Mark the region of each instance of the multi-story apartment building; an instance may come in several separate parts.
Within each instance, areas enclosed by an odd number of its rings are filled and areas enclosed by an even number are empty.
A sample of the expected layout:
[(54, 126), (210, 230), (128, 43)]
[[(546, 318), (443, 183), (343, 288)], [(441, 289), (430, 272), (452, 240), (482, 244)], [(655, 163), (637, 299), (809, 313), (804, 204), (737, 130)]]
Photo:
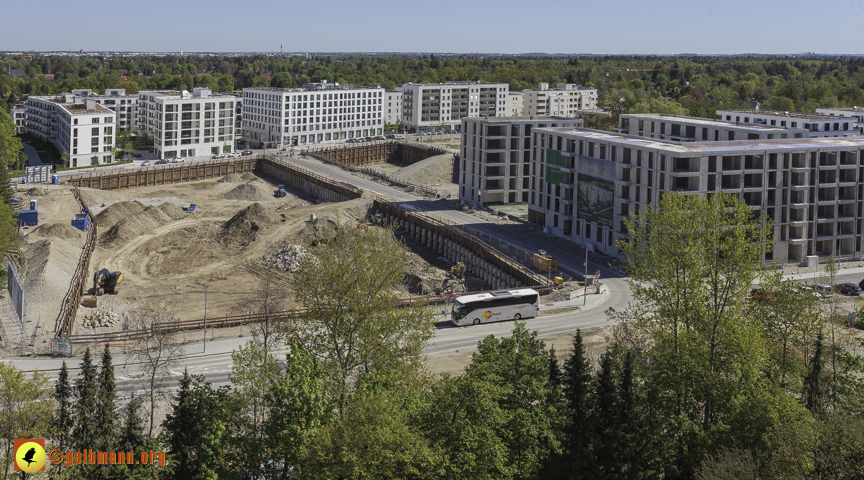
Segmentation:
[(623, 114), (619, 116), (619, 132), (644, 137), (675, 141), (715, 141), (802, 138), (809, 138), (809, 130), (802, 128), (797, 128), (751, 124), (737, 124), (720, 120), (655, 113), (647, 114)]
[(508, 94), (508, 107), (507, 111), (509, 116), (522, 116), (524, 111), (524, 93), (520, 91), (520, 92), (509, 91)]
[(459, 197), (462, 202), (478, 206), (493, 203), (527, 203), (529, 195), (531, 136), (532, 129), (554, 127), (582, 127), (582, 119), (548, 116), (537, 117), (505, 117), (489, 118), (463, 117), (461, 127), (461, 157), (459, 161)]
[(231, 152), (234, 144), (235, 101), (233, 96), (218, 94), (214, 96), (208, 88), (196, 87), (193, 92), (168, 90), (140, 91), (137, 109), (137, 128), (140, 133), (145, 133), (153, 138), (156, 155), (163, 159), (207, 156)]
[(529, 89), (523, 90), (523, 115), (553, 115), (574, 117), (584, 110), (595, 110), (597, 106), (597, 89), (573, 84), (558, 83), (555, 88), (550, 89), (548, 83), (539, 83), (538, 90)]
[(857, 121), (853, 118), (838, 118), (831, 115), (762, 110), (758, 109), (752, 110), (717, 110), (716, 114), (720, 116), (722, 120), (738, 124), (742, 123), (806, 129), (810, 132), (810, 137), (843, 137), (860, 135), (861, 129)]
[(659, 203), (662, 194), (667, 191), (701, 194), (724, 192), (733, 194), (756, 210), (765, 212), (774, 223), (775, 248), (764, 259), (785, 262), (803, 261), (807, 256), (848, 255), (862, 253), (862, 235), (864, 220), (858, 213), (864, 209), (864, 195), (860, 188), (864, 167), (864, 136), (711, 142), (673, 142), (585, 129), (534, 129), (529, 207), (529, 221), (545, 226), (553, 234), (571, 239), (579, 244), (591, 243), (604, 253), (617, 256), (616, 240), (627, 238), (623, 220), (632, 211), (643, 212), (646, 205)]
[(116, 115), (115, 123), (120, 130), (130, 130), (135, 128), (136, 115), (138, 95), (126, 95), (125, 89), (106, 89), (104, 95), (94, 95), (91, 89), (75, 89), (71, 91), (73, 95), (94, 99), (102, 105), (115, 111)]
[(112, 150), (115, 144), (116, 127), (114, 111), (101, 105), (94, 99), (68, 94), (53, 97), (43, 97), (29, 96), (26, 105), (25, 131), (45, 142), (50, 142), (61, 152), (68, 152), (70, 167), (77, 167), (109, 163), (113, 162)]
[(385, 125), (396, 125), (402, 123), (402, 98), (403, 94), (400, 88), (395, 91), (385, 91), (385, 98), (383, 108)]
[(859, 128), (864, 134), (864, 108), (853, 106), (854, 107), (832, 108), (817, 108), (816, 111), (819, 114), (840, 117), (847, 117), (855, 119), (859, 126)]
[(243, 88), (243, 139), (256, 144), (268, 144), (274, 147), (289, 145), (306, 145), (383, 134), (384, 124), (383, 115), (384, 89), (380, 87), (366, 87), (322, 81), (321, 83), (311, 83), (300, 89), (270, 88)]
[(459, 126), (463, 117), (500, 117), (507, 116), (507, 105), (509, 85), (505, 83), (461, 82), (454, 81), (440, 84), (402, 84), (403, 99), (402, 110), (403, 125), (418, 131), (443, 130)]
[(16, 133), (24, 133), (26, 124), (26, 106), (21, 105), (14, 107), (11, 111), (11, 115), (14, 122), (16, 126)]

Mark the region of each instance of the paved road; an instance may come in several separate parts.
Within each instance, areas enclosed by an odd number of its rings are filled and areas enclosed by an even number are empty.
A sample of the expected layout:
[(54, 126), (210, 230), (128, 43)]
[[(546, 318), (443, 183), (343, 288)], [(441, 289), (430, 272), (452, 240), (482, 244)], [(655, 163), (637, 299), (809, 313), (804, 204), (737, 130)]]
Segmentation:
[(28, 160), (27, 162), (28, 166), (40, 166), (43, 164), (39, 156), (34, 147), (26, 143), (22, 143), (23, 150), (27, 156)]

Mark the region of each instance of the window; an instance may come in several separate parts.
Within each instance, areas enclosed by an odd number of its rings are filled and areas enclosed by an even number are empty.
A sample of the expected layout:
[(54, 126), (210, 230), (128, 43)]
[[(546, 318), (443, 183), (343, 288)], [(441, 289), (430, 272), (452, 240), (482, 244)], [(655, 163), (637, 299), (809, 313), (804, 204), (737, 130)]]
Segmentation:
[(98, 118), (93, 118), (93, 119), (92, 123), (94, 124), (98, 124), (100, 119)]

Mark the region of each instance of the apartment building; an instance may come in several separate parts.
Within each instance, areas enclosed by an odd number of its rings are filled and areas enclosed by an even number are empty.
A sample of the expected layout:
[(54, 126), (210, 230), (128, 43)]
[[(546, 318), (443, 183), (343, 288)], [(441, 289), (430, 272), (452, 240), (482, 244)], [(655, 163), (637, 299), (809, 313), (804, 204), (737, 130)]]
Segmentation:
[(532, 129), (555, 127), (582, 127), (582, 119), (548, 116), (536, 117), (505, 117), (489, 118), (463, 117), (461, 125), (461, 157), (459, 161), (459, 197), (462, 202), (477, 206), (493, 203), (527, 203), (529, 198), (530, 161)]
[(402, 98), (403, 94), (401, 90), (397, 89), (396, 91), (385, 91), (385, 98), (383, 107), (384, 117), (384, 125), (396, 125), (402, 123)]
[(508, 94), (508, 107), (507, 111), (509, 116), (522, 116), (524, 111), (524, 92), (519, 92), (509, 91)]
[(139, 92), (137, 110), (137, 128), (140, 133), (145, 133), (153, 138), (156, 154), (162, 159), (182, 158), (220, 154), (232, 151), (235, 133), (235, 100), (231, 95), (213, 94), (209, 88), (197, 87), (192, 91), (156, 90)]
[(11, 116), (16, 127), (16, 133), (24, 133), (25, 129), (26, 121), (26, 105), (20, 105), (14, 107), (11, 111)]
[(548, 83), (541, 82), (536, 90), (530, 89), (523, 90), (523, 115), (552, 115), (574, 117), (584, 110), (595, 110), (597, 106), (597, 89), (574, 84), (558, 83), (555, 88), (550, 89)]
[(135, 128), (138, 95), (126, 95), (125, 89), (106, 89), (104, 95), (94, 95), (92, 89), (75, 89), (70, 92), (74, 95), (94, 99), (99, 103), (108, 108), (116, 112), (116, 118), (115, 123), (120, 130), (129, 130)]
[(30, 96), (26, 102), (24, 128), (25, 132), (34, 136), (43, 141), (52, 143), (60, 152), (68, 152), (70, 167), (77, 167), (113, 163), (112, 150), (115, 144), (116, 127), (114, 111), (103, 106), (94, 99), (70, 94), (63, 94), (55, 97), (41, 96)]
[(857, 136), (861, 134), (861, 129), (857, 121), (853, 118), (838, 118), (830, 115), (761, 110), (757, 108), (753, 110), (717, 110), (716, 114), (723, 120), (730, 122), (784, 127), (795, 128), (804, 128), (810, 132), (810, 137), (836, 137)]
[(864, 220), (858, 214), (864, 207), (864, 194), (859, 187), (864, 173), (864, 137), (779, 139), (715, 142), (673, 142), (585, 129), (548, 128), (534, 130), (529, 208), (529, 221), (545, 226), (551, 233), (583, 244), (590, 243), (606, 254), (617, 256), (616, 240), (626, 238), (623, 220), (632, 211), (643, 212), (646, 205), (657, 204), (664, 191), (689, 192), (695, 194), (722, 192), (733, 194), (756, 210), (765, 212), (774, 222), (775, 248), (764, 259), (785, 262), (803, 261), (809, 256), (862, 254), (862, 235)]
[(720, 120), (655, 113), (647, 114), (623, 114), (619, 116), (619, 125), (617, 130), (622, 133), (643, 137), (674, 141), (724, 141), (770, 139), (803, 138), (809, 137), (809, 130), (802, 128), (797, 128), (751, 124), (737, 124)]
[(383, 115), (384, 89), (380, 87), (367, 87), (321, 81), (321, 83), (311, 83), (300, 89), (270, 88), (243, 88), (243, 140), (258, 144), (268, 144), (274, 147), (289, 145), (308, 145), (383, 134), (384, 124)]
[(817, 108), (816, 113), (830, 116), (854, 118), (859, 125), (859, 129), (864, 133), (864, 108), (853, 106), (854, 107), (832, 108)]
[(445, 130), (460, 126), (462, 117), (503, 117), (507, 115), (507, 106), (509, 85), (505, 83), (496, 83), (453, 81), (439, 84), (402, 84), (403, 99), (402, 124), (418, 131)]

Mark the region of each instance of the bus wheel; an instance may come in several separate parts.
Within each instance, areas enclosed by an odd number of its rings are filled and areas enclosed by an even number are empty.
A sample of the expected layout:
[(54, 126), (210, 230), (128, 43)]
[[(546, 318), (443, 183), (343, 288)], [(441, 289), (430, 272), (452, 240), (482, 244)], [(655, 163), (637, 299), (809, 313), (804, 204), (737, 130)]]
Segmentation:
[(481, 319), (474, 319), (473, 322), (474, 325), (479, 325), (481, 323), (480, 320)]
[(514, 319), (515, 320), (517, 321), (521, 319), (521, 314), (517, 314), (519, 313), (515, 314)]

